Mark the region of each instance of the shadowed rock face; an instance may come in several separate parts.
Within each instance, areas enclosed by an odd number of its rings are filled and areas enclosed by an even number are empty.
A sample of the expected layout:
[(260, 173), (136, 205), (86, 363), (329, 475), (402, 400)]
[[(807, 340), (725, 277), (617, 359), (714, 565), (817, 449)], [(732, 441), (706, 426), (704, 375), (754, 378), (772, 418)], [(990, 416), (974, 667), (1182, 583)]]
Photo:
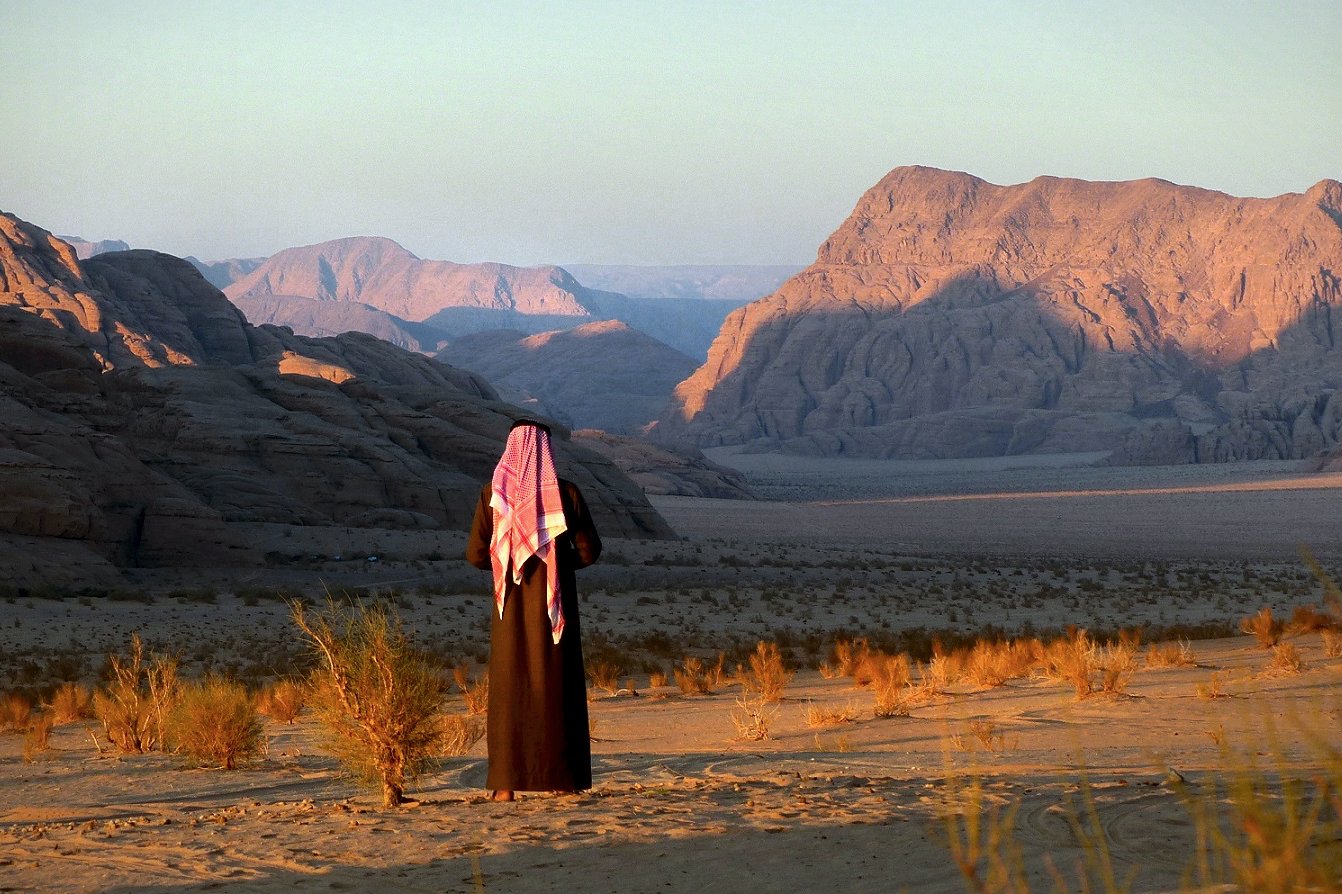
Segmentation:
[(616, 433), (634, 433), (655, 419), (677, 383), (693, 371), (695, 362), (669, 346), (616, 321), (602, 321), (564, 330), (529, 335), (513, 331), (493, 331), (461, 337), (437, 355), (440, 360), (480, 373), (515, 402), (531, 406), (572, 428), (594, 428)]
[(912, 167), (896, 169), (865, 194), (847, 221), (820, 247), (816, 262), (767, 297), (730, 315), (703, 366), (679, 386), (655, 437), (700, 445), (747, 444), (808, 453), (914, 457), (942, 457), (1110, 449), (1119, 463), (1303, 457), (1337, 442), (1342, 430), (1339, 272), (1342, 268), (1342, 184), (1326, 179), (1304, 194), (1252, 200), (1153, 180), (1101, 184), (1045, 177), (1017, 186), (999, 187), (966, 174)]
[[(0, 532), (11, 548), (19, 537), (86, 545), (90, 565), (223, 564), (251, 559), (231, 523), (267, 522), (462, 528), (469, 524), (481, 483), (488, 479), (510, 424), (522, 411), (498, 401), (496, 391), (479, 377), (356, 332), (325, 340), (300, 337), (282, 328), (253, 326), (186, 261), (148, 251), (114, 252), (80, 263), (71, 248), (39, 228), (0, 213), (0, 418)], [(632, 482), (607, 459), (565, 441), (562, 431), (557, 448), (561, 472), (582, 486), (602, 531), (613, 536), (670, 536), (671, 532)], [(29, 575), (60, 583), (59, 570), (33, 566)]]

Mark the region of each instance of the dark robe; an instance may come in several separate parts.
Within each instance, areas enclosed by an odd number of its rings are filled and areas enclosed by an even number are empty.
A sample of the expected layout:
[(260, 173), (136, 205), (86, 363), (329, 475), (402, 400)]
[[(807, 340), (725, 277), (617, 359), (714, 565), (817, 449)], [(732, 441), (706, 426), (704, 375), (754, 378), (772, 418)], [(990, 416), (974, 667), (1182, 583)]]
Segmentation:
[[(567, 530), (556, 542), (562, 608), (566, 625), (560, 643), (554, 643), (546, 605), (546, 571), (534, 556), (522, 566), (523, 580), (519, 586), (509, 578), (502, 619), (490, 599), (492, 617), (487, 728), (489, 767), (486, 787), (493, 790), (532, 791), (573, 791), (591, 788), (590, 736), (575, 571), (598, 560), (602, 545), (578, 487), (560, 478), (559, 483)], [(490, 485), (484, 487), (478, 502), (465, 556), (477, 568), (491, 570), (490, 546), (493, 527)]]

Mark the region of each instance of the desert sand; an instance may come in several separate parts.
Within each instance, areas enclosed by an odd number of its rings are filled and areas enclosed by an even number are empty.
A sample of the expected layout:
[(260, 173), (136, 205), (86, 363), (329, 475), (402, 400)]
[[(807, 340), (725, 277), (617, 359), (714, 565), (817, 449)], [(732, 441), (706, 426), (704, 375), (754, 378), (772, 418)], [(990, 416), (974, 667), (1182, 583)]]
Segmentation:
[[(604, 563), (580, 573), (588, 659), (625, 654), (637, 696), (592, 690), (595, 789), (579, 796), (525, 794), (513, 805), (484, 799), (484, 742), (416, 782), (406, 807), (381, 810), (376, 795), (341, 776), (308, 715), (289, 726), (268, 721), (265, 758), (235, 772), (191, 766), (178, 756), (99, 754), (82, 724), (57, 727), (50, 750), (25, 763), (21, 736), (0, 734), (0, 889), (52, 891), (309, 890), (558, 891), (966, 891), (951, 855), (949, 829), (961, 818), (1016, 805), (1014, 841), (1033, 890), (1053, 890), (1051, 865), (1077, 890), (1087, 831), (1101, 830), (1115, 871), (1138, 891), (1181, 891), (1197, 831), (1185, 800), (1226, 802), (1222, 785), (1249, 762), (1307, 779), (1338, 770), (1326, 747), (1342, 738), (1342, 658), (1327, 657), (1317, 632), (1290, 638), (1305, 663), (1296, 675), (1268, 671), (1269, 655), (1248, 635), (1231, 635), (1234, 622), (1268, 604), (1280, 612), (1319, 602), (1320, 590), (1295, 553), (1307, 541), (1328, 564), (1337, 553), (1337, 481), (1282, 467), (1227, 471), (923, 468), (921, 484), (893, 486), (893, 467), (755, 468), (752, 484), (792, 488), (792, 501), (749, 504), (659, 497), (658, 508), (685, 539), (678, 542), (609, 541)], [(179, 652), (188, 675), (211, 669), (254, 680), (289, 669), (296, 642), (283, 605), (264, 593), (359, 586), (394, 599), (417, 639), (449, 660), (485, 658), (486, 579), (459, 561), (461, 536), (271, 527), (263, 536), (289, 553), (245, 581), (208, 568), (191, 577), (146, 572), (139, 600), (7, 598), (0, 633), (3, 686), (35, 685), (71, 660), (87, 678), (137, 630), (151, 647)], [(1192, 642), (1196, 667), (1138, 667), (1124, 693), (1077, 698), (1070, 686), (1035, 675), (987, 689), (963, 681), (902, 717), (875, 718), (871, 690), (808, 668), (828, 659), (832, 639), (847, 632), (895, 642), (903, 631), (1049, 630), (1072, 624), (1103, 630), (1148, 623), (1153, 630), (1221, 624), (1223, 636)], [(688, 654), (738, 653), (759, 638), (778, 638), (802, 668), (786, 690), (764, 741), (741, 740), (732, 721), (741, 688), (732, 681), (698, 697), (649, 683), (648, 669)], [(811, 708), (851, 708), (851, 721), (812, 728)], [(1216, 675), (1225, 697), (1198, 697)], [(1272, 805), (1281, 788), (1273, 776), (1263, 796)]]

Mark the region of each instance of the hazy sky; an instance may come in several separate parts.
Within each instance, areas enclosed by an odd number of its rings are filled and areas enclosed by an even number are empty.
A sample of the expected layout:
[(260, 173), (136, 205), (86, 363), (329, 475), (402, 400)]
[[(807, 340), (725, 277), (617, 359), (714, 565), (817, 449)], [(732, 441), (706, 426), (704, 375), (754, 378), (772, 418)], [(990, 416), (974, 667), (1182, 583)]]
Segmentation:
[(1157, 177), (1248, 196), (1300, 192), (1324, 177), (1342, 178), (1342, 4), (1334, 0), (1283, 2), (811, 2), (493, 2), (359, 3), (77, 2), (0, 0), (0, 118), (4, 123), (0, 208), (57, 232), (212, 259), (270, 254), (285, 247), (362, 233), (390, 236), (423, 257), (520, 263), (807, 263), (864, 192), (895, 165), (920, 164), (967, 171), (997, 183), (1023, 182), (1041, 174), (1100, 179)]

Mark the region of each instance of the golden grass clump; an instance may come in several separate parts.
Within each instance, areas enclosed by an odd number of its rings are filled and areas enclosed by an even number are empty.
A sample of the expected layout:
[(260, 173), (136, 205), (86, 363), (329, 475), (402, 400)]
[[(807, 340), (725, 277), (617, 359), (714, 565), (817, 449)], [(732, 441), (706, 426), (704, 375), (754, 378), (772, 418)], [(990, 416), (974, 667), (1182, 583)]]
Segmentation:
[(963, 653), (934, 654), (925, 665), (920, 667), (918, 688), (928, 697), (942, 695), (949, 687), (958, 683), (964, 671)]
[(964, 677), (975, 686), (991, 688), (1001, 686), (1011, 679), (1027, 676), (1037, 661), (1036, 653), (1028, 641), (991, 641), (981, 640), (976, 642), (964, 660), (963, 669)]
[(1083, 699), (1095, 691), (1092, 675), (1098, 668), (1098, 648), (1085, 630), (1078, 629), (1068, 636), (1059, 638), (1042, 647), (1041, 660), (1044, 675), (1048, 679), (1073, 685), (1078, 699)]
[(50, 699), (55, 724), (66, 724), (84, 719), (92, 715), (92, 694), (88, 687), (73, 681), (67, 681), (57, 688)]
[(7, 730), (17, 733), (21, 733), (27, 729), (34, 706), (32, 699), (20, 692), (9, 692), (0, 701), (0, 731)]
[(738, 738), (750, 741), (757, 741), (769, 738), (769, 731), (772, 722), (777, 715), (779, 709), (773, 706), (761, 695), (748, 696), (743, 694), (736, 699), (737, 710), (730, 715), (736, 729)]
[(441, 745), (441, 710), (447, 694), (444, 678), (425, 654), (410, 643), (394, 607), (384, 601), (368, 606), (330, 602), (324, 612), (310, 616), (300, 601), (290, 603), (291, 617), (320, 660), (313, 676), (313, 711), (327, 731), (331, 749), (353, 777), (381, 787), (384, 807), (401, 805), (406, 784), (430, 766)]
[(1279, 643), (1272, 647), (1272, 654), (1265, 670), (1266, 674), (1276, 676), (1287, 676), (1301, 673), (1307, 667), (1295, 646), (1290, 643)]
[(1144, 656), (1145, 665), (1149, 668), (1192, 667), (1197, 665), (1196, 657), (1191, 642), (1187, 640), (1180, 640), (1149, 644)]
[(475, 716), (487, 713), (489, 694), (489, 680), (487, 668), (481, 670), (478, 675), (472, 675), (469, 666), (464, 663), (453, 669), (454, 680), (459, 691), (463, 696), (468, 714)]
[[(855, 640), (837, 640), (834, 644), (834, 660), (831, 669), (839, 676), (851, 677), (858, 681), (859, 668), (870, 653), (870, 648), (865, 638)], [(858, 685), (866, 685), (860, 681)]]
[(218, 677), (208, 677), (202, 680), (189, 682), (181, 687), (179, 696), (168, 717), (165, 739), (172, 748), (198, 762), (217, 765), (223, 769), (230, 770), (261, 755), (265, 746), (263, 731), (255, 701), (243, 684)]
[(610, 695), (614, 695), (620, 688), (620, 676), (624, 670), (621, 666), (608, 661), (599, 659), (589, 663), (586, 669), (588, 678), (594, 686)]
[(168, 656), (154, 655), (147, 661), (139, 634), (132, 634), (130, 656), (109, 656), (111, 679), (94, 693), (93, 711), (103, 728), (104, 736), (111, 746), (123, 753), (141, 753), (163, 748), (167, 718), (176, 702), (180, 689), (176, 660)]
[(712, 690), (709, 677), (711, 671), (705, 668), (702, 659), (694, 656), (686, 656), (679, 666), (673, 666), (674, 676), (677, 684), (683, 694), (687, 695), (700, 694), (710, 694)]
[(1097, 651), (1096, 661), (1100, 671), (1098, 691), (1116, 695), (1126, 693), (1127, 683), (1137, 668), (1136, 651), (1136, 642), (1132, 640), (1125, 641), (1121, 639), (1117, 642), (1103, 646)]
[(668, 677), (665, 671), (660, 668), (649, 673), (649, 684), (650, 688), (660, 688), (668, 685)]
[(749, 657), (749, 669), (741, 674), (742, 689), (748, 694), (757, 694), (767, 703), (774, 704), (781, 700), (783, 691), (794, 676), (794, 672), (786, 668), (779, 646), (774, 642), (759, 641), (754, 651)]
[(292, 724), (307, 704), (307, 688), (301, 681), (290, 679), (282, 679), (262, 690), (256, 700), (257, 712), (279, 723)]
[(1255, 615), (1242, 619), (1240, 623), (1240, 630), (1247, 634), (1252, 634), (1263, 649), (1268, 649), (1278, 644), (1284, 631), (1284, 623), (1279, 619), (1274, 618), (1272, 610), (1269, 606), (1263, 606)]
[(849, 702), (840, 707), (825, 707), (817, 706), (811, 702), (807, 703), (806, 724), (812, 728), (836, 726), (856, 721), (857, 716), (857, 709), (853, 703)]
[(1202, 700), (1213, 700), (1228, 697), (1225, 687), (1228, 675), (1224, 672), (1219, 671), (1213, 672), (1206, 683), (1195, 683), (1195, 691), (1198, 698)]
[(1342, 631), (1326, 629), (1321, 632), (1325, 657), (1334, 658), (1342, 657)]
[(40, 711), (30, 717), (24, 732), (23, 759), (29, 763), (34, 762), (37, 754), (50, 749), (50, 736), (54, 723), (53, 713), (49, 711)]
[(910, 662), (907, 654), (900, 653), (896, 655), (874, 654), (869, 662), (873, 675), (871, 684), (874, 696), (873, 714), (877, 717), (907, 716), (911, 707), (908, 689), (911, 676)]
[(440, 715), (438, 751), (445, 757), (456, 757), (466, 753), (486, 734), (485, 725), (478, 717), (467, 714), (456, 714), (444, 713)]

